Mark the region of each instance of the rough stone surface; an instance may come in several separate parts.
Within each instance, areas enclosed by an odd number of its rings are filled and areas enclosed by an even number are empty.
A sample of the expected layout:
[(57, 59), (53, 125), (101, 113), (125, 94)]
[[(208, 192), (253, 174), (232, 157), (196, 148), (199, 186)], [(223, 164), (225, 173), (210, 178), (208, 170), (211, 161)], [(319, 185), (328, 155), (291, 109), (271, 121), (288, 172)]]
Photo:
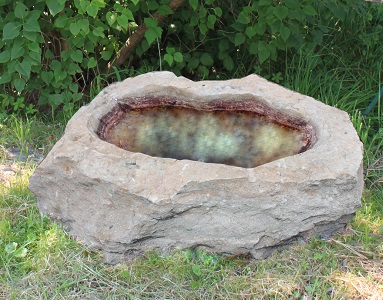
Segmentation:
[[(273, 250), (313, 235), (326, 237), (343, 228), (359, 207), (363, 185), (362, 158), (363, 147), (354, 129), (347, 113), (267, 81), (256, 75), (225, 81), (208, 81), (194, 82), (167, 72), (153, 72), (123, 81), (107, 87), (87, 106), (81, 108), (68, 123), (65, 133), (30, 178), (30, 189), (37, 195), (38, 205), (41, 211), (65, 224), (76, 238), (104, 251), (108, 262), (116, 262), (125, 256), (151, 249), (166, 251), (174, 248), (203, 247), (220, 253), (233, 255), (250, 254), (256, 258), (263, 258)], [(286, 115), (304, 120), (315, 128), (316, 143), (307, 151), (252, 168), (247, 168), (196, 161), (154, 157), (145, 154), (130, 152), (102, 140), (96, 133), (102, 117), (112, 110), (120, 99), (144, 96), (162, 97), (167, 96), (194, 101), (253, 99)]]

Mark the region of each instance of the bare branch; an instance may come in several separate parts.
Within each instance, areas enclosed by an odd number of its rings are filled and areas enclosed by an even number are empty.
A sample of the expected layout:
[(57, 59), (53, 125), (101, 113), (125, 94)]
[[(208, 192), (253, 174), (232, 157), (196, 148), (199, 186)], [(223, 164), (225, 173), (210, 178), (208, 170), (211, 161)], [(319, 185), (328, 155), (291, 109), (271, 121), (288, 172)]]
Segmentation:
[[(113, 62), (109, 62), (107, 68), (106, 73), (110, 73), (113, 66), (118, 67), (123, 64), (125, 60), (133, 54), (136, 48), (140, 43), (144, 37), (145, 33), (148, 28), (144, 23), (138, 27), (131, 35), (125, 43), (118, 52), (114, 61)], [(173, 0), (169, 3), (169, 7), (174, 11), (178, 10), (183, 4), (184, 4), (185, 0)], [(166, 16), (161, 15), (158, 13), (153, 14), (153, 19), (157, 21), (159, 25), (165, 20)]]

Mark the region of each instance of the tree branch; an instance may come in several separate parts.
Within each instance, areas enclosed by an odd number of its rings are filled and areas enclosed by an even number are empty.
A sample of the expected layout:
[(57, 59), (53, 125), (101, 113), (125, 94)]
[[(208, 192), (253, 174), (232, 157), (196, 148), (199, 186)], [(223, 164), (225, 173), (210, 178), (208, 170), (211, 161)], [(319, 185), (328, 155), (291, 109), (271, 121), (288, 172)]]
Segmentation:
[[(113, 62), (109, 62), (107, 68), (106, 73), (110, 73), (113, 69), (113, 67), (117, 67), (121, 66), (128, 57), (133, 54), (136, 48), (140, 43), (144, 37), (147, 30), (147, 27), (144, 23), (138, 27), (131, 35), (125, 43), (120, 49), (117, 54), (115, 59)], [(177, 10), (184, 4), (185, 0), (172, 0), (169, 5), (173, 12)], [(153, 19), (157, 21), (159, 25), (165, 20), (166, 16), (161, 15), (157, 12), (153, 14)]]

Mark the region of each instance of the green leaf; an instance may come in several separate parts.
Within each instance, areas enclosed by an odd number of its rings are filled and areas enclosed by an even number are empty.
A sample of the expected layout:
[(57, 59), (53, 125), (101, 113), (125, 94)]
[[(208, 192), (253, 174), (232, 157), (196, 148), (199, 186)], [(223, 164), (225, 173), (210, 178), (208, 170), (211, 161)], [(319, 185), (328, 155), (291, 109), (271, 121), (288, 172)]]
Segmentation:
[(267, 24), (263, 23), (260, 22), (256, 24), (255, 23), (254, 28), (257, 34), (262, 35), (265, 33), (266, 29), (266, 25)]
[(113, 55), (113, 51), (102, 51), (101, 56), (105, 61), (108, 61), (111, 57)]
[(67, 23), (69, 19), (67, 16), (68, 15), (62, 15), (58, 17), (54, 22), (54, 27), (59, 28), (65, 28)]
[(173, 57), (172, 55), (167, 53), (167, 54), (164, 55), (164, 60), (170, 65), (168, 66), (172, 66), (173, 62)]
[(17, 62), (17, 60), (12, 60), (8, 62), (7, 65), (8, 73), (10, 73), (11, 74), (16, 72), (15, 67), (15, 66)]
[(190, 18), (190, 20), (188, 15), (186, 18), (187, 19), (189, 19), (189, 24), (191, 27), (196, 27), (194, 26), (198, 25), (199, 21), (198, 17), (196, 15), (192, 15)]
[(37, 41), (39, 37), (38, 33), (34, 32), (23, 31), (23, 37), (24, 37), (29, 40), (33, 42), (37, 42)]
[(194, 11), (196, 11), (198, 7), (198, 0), (189, 0), (189, 3)]
[(207, 9), (203, 6), (201, 6), (199, 10), (199, 15), (200, 19), (202, 19), (206, 16), (207, 12)]
[(77, 36), (79, 33), (81, 29), (79, 25), (75, 22), (73, 24), (72, 22), (69, 26), (69, 29), (71, 33), (75, 36)]
[(283, 25), (280, 29), (281, 36), (284, 41), (288, 41), (287, 40), (289, 37), (291, 33), (290, 29), (288, 27), (284, 26)]
[(76, 62), (82, 62), (83, 58), (83, 53), (79, 50), (77, 50), (73, 52), (70, 55), (71, 59)]
[(101, 37), (105, 37), (104, 30), (103, 28), (99, 26), (100, 27), (97, 27), (93, 30), (93, 34), (96, 36)]
[(255, 27), (251, 26), (250, 26), (246, 28), (245, 32), (248, 37), (251, 38), (256, 35), (257, 31)]
[(153, 10), (159, 9), (158, 8), (159, 6), (156, 0), (146, 0), (147, 6), (148, 4), (148, 9), (152, 11)]
[(218, 46), (221, 53), (222, 52), (223, 52), (229, 49), (230, 47), (230, 43), (228, 39), (226, 38), (219, 40)]
[(136, 7), (137, 5), (138, 4), (140, 0), (131, 0)]
[(166, 52), (169, 54), (174, 54), (175, 52), (175, 48), (173, 47), (166, 47)]
[(290, 10), (294, 10), (298, 9), (300, 5), (297, 0), (285, 0), (285, 4)]
[(63, 94), (52, 94), (48, 96), (48, 102), (52, 107), (56, 107), (63, 103), (65, 99)]
[(220, 7), (216, 7), (215, 9), (214, 7), (215, 14), (219, 17), (223, 16), (222, 15), (222, 9)]
[(24, 49), (22, 44), (20, 43), (15, 43), (12, 48), (11, 51), (11, 60), (16, 59), (20, 57), (25, 53), (25, 49)]
[(246, 39), (244, 34), (240, 32), (236, 33), (234, 40), (235, 46), (237, 46), (245, 42), (245, 38)]
[(268, 6), (272, 4), (272, 0), (260, 0), (259, 3), (260, 6)]
[(36, 66), (41, 65), (41, 52), (37, 53), (38, 52), (31, 52), (33, 51), (29, 52), (29, 56), (25, 58), (28, 59), (29, 59), (30, 63), (32, 66)]
[(57, 83), (64, 80), (67, 76), (67, 72), (65, 71), (60, 70), (56, 70), (55, 72), (54, 70), (54, 79), (56, 83)]
[(196, 69), (199, 65), (200, 61), (197, 57), (192, 57), (189, 62), (188, 64), (188, 68), (190, 68), (192, 70)]
[(202, 64), (209, 67), (213, 65), (214, 61), (210, 54), (209, 54), (205, 52), (201, 55), (200, 60)]
[(28, 48), (29, 50), (37, 53), (41, 53), (41, 51), (40, 47), (38, 43), (34, 42), (35, 43), (30, 43), (28, 44)]
[(78, 88), (79, 88), (78, 84), (74, 83), (73, 83), (69, 85), (69, 89), (74, 93), (77, 93), (78, 92)]
[(89, 32), (89, 24), (90, 26), (88, 19), (82, 19), (77, 22), (77, 23), (80, 28), (80, 29), (84, 35), (87, 35)]
[(72, 95), (72, 99), (75, 103), (76, 102), (83, 98), (83, 94), (81, 93), (75, 93)]
[(174, 53), (173, 57), (176, 62), (181, 63), (183, 60), (183, 54), (179, 52), (175, 52), (177, 53)]
[(130, 12), (132, 11), (126, 8), (125, 7), (122, 11), (122, 14), (126, 16), (126, 18), (127, 16), (129, 20), (134, 21), (134, 17), (132, 12)]
[(50, 68), (54, 71), (62, 70), (61, 69), (61, 63), (57, 60), (53, 60), (50, 64)]
[(214, 29), (215, 23), (217, 19), (215, 15), (209, 15), (207, 19), (207, 27), (211, 29)]
[(148, 29), (145, 33), (145, 37), (148, 43), (148, 44), (152, 44), (156, 39), (157, 38), (157, 34), (156, 30), (152, 28), (148, 28)]
[(317, 13), (314, 7), (310, 5), (308, 5), (303, 8), (303, 12), (304, 14), (313, 16), (317, 15)]
[(278, 6), (274, 8), (273, 12), (276, 17), (280, 20), (282, 21), (284, 19), (288, 16), (288, 12), (289, 12), (288, 8), (285, 6)]
[(255, 54), (259, 53), (258, 52), (258, 43), (254, 41), (253, 40), (250, 44), (249, 49), (249, 53), (254, 55)]
[(203, 36), (204, 35), (207, 33), (208, 29), (207, 25), (206, 24), (201, 22), (199, 25), (200, 32)]
[(161, 37), (162, 29), (158, 27), (154, 28), (148, 28), (146, 32), (145, 33), (145, 37), (149, 45), (154, 42), (157, 38)]
[(273, 34), (278, 33), (280, 32), (280, 28), (283, 26), (283, 22), (278, 19), (276, 20), (270, 24), (270, 27), (271, 31)]
[(0, 79), (0, 84), (9, 83), (12, 79), (12, 78), (11, 74), (5, 73), (3, 74), (1, 74)]
[(10, 52), (8, 50), (4, 50), (6, 51), (0, 53), (0, 63), (5, 63), (9, 61), (11, 56)]
[(271, 53), (266, 43), (267, 42), (261, 41), (258, 44), (258, 56), (260, 64), (261, 64), (269, 58)]
[(157, 11), (160, 15), (165, 16), (170, 15), (174, 13), (172, 9), (167, 5), (161, 5), (158, 9)]
[[(67, 61), (70, 57), (70, 55), (72, 51), (67, 50), (63, 50), (62, 52), (61, 50), (61, 59), (62, 57), (61, 61), (63, 62)], [(61, 66), (60, 67), (61, 69)]]
[(209, 70), (206, 66), (202, 65), (201, 65), (197, 68), (197, 72), (201, 75), (203, 79), (207, 78), (209, 75)]
[(223, 61), (223, 65), (228, 71), (232, 71), (234, 68), (234, 63), (233, 59), (229, 56), (227, 56)]
[(23, 26), (24, 33), (25, 32), (34, 32), (39, 33), (41, 32), (40, 25), (37, 20), (35, 20), (31, 18), (32, 19), (28, 19), (26, 23)]
[(85, 13), (87, 9), (90, 5), (90, 1), (86, 0), (80, 0), (80, 4), (81, 12), (80, 12), (81, 14)]
[(46, 0), (46, 3), (51, 14), (52, 15), (54, 16), (63, 10), (65, 6), (65, 0), (64, 1), (52, 0)]
[(20, 93), (24, 90), (26, 83), (26, 81), (25, 80), (21, 78), (18, 78), (13, 81), (16, 91)]
[(153, 28), (158, 27), (158, 23), (155, 19), (149, 18), (144, 18), (145, 25), (149, 28)]
[(46, 59), (50, 59), (53, 58), (53, 54), (51, 50), (49, 49), (47, 49), (44, 54), (44, 56)]
[[(10, 97), (10, 96), (3, 94), (1, 95), (3, 98), (1, 102), (1, 106), (3, 109), (8, 107), (11, 103), (11, 98), (13, 103), (13, 98)], [(4, 231), (8, 229), (4, 226), (7, 226), (7, 222), (5, 221), (0, 221), (0, 232), (6, 232)], [(1, 76), (0, 79), (1, 81)], [(1, 246), (1, 241), (0, 244)]]
[(54, 76), (52, 71), (46, 72), (48, 71), (45, 71), (41, 72), (41, 77), (44, 82), (48, 85), (50, 84)]
[(91, 4), (99, 7), (100, 8), (104, 8), (106, 5), (105, 0), (92, 0), (91, 3)]
[(86, 7), (86, 11), (88, 14), (90, 16), (94, 18), (97, 16), (99, 9), (99, 7), (95, 5), (92, 2), (90, 5)]
[(312, 33), (313, 40), (316, 44), (320, 44), (322, 42), (323, 38), (323, 32), (320, 30), (313, 30)]
[(117, 17), (117, 22), (122, 28), (127, 29), (129, 25), (129, 18), (125, 15), (121, 15)]
[(77, 63), (70, 63), (66, 70), (69, 73), (67, 74), (73, 75), (77, 73), (81, 73), (82, 71), (80, 67)]
[(19, 36), (21, 23), (6, 23), (3, 29), (3, 41), (6, 40), (12, 40), (18, 36)]
[(193, 265), (192, 268), (193, 273), (198, 276), (201, 276), (202, 274), (201, 270), (199, 265)]
[(250, 19), (249, 15), (243, 12), (241, 12), (238, 16), (238, 17), (237, 21), (242, 24), (246, 24), (250, 23)]
[(17, 2), (14, 11), (14, 15), (17, 17), (15, 18), (24, 19), (28, 14), (28, 8), (21, 2)]
[(109, 12), (106, 15), (107, 23), (108, 21), (109, 26), (111, 26), (117, 21), (117, 17), (116, 14)]
[(94, 57), (91, 57), (88, 62), (88, 68), (93, 68), (97, 66), (97, 62)]
[[(94, 41), (87, 41), (85, 45), (84, 46), (84, 50), (89, 53), (94, 53), (95, 47), (96, 45), (92, 42)], [(93, 34), (94, 36), (94, 31)], [(88, 36), (90, 35), (89, 33)]]
[(31, 69), (31, 65), (29, 61), (25, 59), (24, 59), (22, 63), (20, 63), (16, 64), (15, 68), (18, 73), (24, 78), (26, 79), (26, 80), (30, 78)]

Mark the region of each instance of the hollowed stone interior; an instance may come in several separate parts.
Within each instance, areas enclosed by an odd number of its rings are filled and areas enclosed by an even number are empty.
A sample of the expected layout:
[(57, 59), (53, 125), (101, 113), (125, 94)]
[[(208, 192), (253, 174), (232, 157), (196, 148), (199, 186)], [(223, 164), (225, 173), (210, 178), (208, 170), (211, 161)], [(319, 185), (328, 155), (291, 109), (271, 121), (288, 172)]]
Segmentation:
[(310, 148), (315, 138), (314, 130), (308, 123), (301, 119), (287, 115), (272, 109), (261, 102), (250, 99), (231, 101), (225, 101), (215, 100), (207, 102), (193, 102), (164, 98), (155, 98), (129, 99), (119, 100), (117, 105), (107, 114), (102, 118), (97, 132), (101, 139), (131, 152), (138, 152), (157, 157), (194, 160), (210, 163), (218, 163), (250, 168), (281, 158), (300, 153)]

